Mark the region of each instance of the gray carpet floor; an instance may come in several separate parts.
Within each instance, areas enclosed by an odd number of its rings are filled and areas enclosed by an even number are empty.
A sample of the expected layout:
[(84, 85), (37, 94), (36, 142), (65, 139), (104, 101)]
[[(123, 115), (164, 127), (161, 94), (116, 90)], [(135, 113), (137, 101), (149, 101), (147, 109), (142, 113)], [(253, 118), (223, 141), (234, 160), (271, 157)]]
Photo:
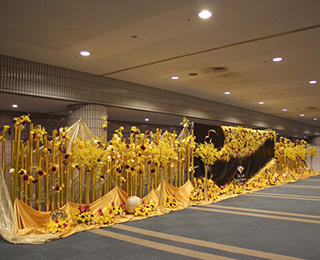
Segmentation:
[(197, 206), (174, 212), (168, 214), (139, 221), (133, 221), (111, 227), (78, 233), (66, 238), (39, 245), (14, 245), (0, 239), (0, 259), (49, 260), (47, 259), (61, 260), (110, 259), (249, 259), (320, 259), (320, 175), (308, 179), (304, 179), (297, 182), (269, 188), (223, 201), (218, 203), (202, 206)]

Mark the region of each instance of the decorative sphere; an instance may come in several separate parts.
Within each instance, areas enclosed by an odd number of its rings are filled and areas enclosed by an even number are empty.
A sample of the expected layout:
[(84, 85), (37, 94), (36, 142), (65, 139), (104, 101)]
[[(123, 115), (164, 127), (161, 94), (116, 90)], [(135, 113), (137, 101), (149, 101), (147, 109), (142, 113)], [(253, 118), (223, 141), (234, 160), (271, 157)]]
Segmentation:
[(143, 203), (142, 199), (136, 196), (133, 196), (129, 197), (125, 203), (125, 208), (128, 213), (135, 213), (135, 208), (139, 206), (138, 205)]

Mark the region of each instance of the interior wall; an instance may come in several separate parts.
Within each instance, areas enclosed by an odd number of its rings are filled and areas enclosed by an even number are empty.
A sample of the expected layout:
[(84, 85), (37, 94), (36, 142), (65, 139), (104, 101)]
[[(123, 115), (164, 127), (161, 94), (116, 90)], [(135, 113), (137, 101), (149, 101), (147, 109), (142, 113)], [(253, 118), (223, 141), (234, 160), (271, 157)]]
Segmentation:
[(0, 55), (0, 92), (57, 99), (83, 103), (98, 104), (109, 106), (158, 112), (168, 114), (219, 121), (224, 125), (233, 124), (255, 127), (263, 129), (270, 129), (286, 131), (310, 135), (320, 135), (319, 129), (315, 126), (261, 113), (190, 96), (132, 83), (67, 69), (6, 56)]

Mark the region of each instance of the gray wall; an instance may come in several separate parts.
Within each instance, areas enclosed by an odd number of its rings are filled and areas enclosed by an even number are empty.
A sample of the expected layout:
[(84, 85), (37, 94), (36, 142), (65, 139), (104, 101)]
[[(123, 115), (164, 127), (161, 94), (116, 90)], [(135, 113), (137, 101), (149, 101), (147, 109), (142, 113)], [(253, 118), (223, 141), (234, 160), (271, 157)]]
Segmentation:
[(298, 133), (305, 135), (316, 136), (320, 134), (319, 128), (315, 126), (281, 118), (257, 112), (202, 99), (128, 82), (98, 76), (90, 74), (24, 60), (14, 58), (5, 56), (0, 56), (0, 92), (26, 95), (95, 104), (125, 108), (130, 108), (148, 111), (163, 112), (163, 113), (211, 120), (220, 122), (225, 125), (231, 124), (235, 124), (265, 129), (268, 128), (280, 131), (286, 131)]

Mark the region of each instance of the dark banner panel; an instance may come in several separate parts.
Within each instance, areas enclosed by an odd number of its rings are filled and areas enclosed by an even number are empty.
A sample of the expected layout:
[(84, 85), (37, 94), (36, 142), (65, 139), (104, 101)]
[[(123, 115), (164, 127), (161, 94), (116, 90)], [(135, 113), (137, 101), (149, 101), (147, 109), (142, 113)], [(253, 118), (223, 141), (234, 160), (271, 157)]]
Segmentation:
[[(228, 182), (236, 178), (242, 181), (248, 180), (256, 174), (259, 170), (265, 166), (267, 162), (271, 160), (274, 156), (274, 140), (268, 139), (253, 155), (239, 158), (231, 158), (229, 162), (222, 160), (217, 160), (214, 165), (211, 165), (209, 175), (212, 180), (219, 185), (223, 185)], [(198, 124), (194, 124), (194, 133), (196, 137), (196, 143), (210, 142), (210, 140), (219, 151), (222, 148), (224, 143), (224, 135), (221, 127), (217, 126), (213, 126)], [(202, 162), (199, 158), (194, 158), (194, 165), (198, 166), (195, 170), (195, 177), (200, 177), (204, 176), (204, 166)]]

